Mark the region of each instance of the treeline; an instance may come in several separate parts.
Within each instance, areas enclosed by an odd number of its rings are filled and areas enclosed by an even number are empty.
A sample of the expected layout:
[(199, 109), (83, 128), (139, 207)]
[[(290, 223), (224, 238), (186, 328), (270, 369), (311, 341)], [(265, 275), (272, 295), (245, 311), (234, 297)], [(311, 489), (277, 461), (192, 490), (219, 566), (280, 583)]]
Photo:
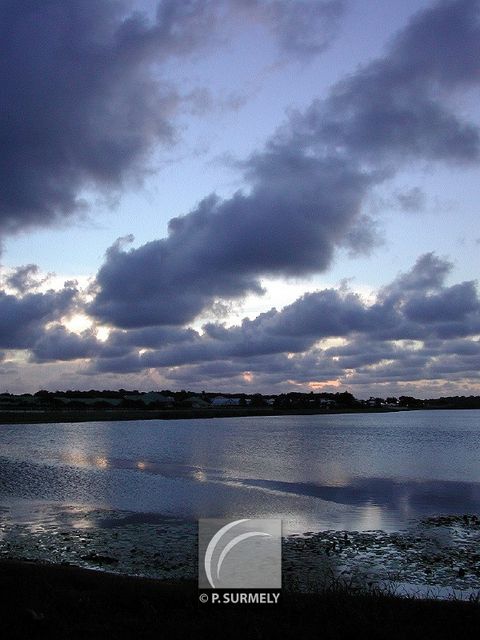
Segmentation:
[(421, 409), (421, 408), (428, 409), (480, 409), (480, 396), (472, 396), (452, 396), (427, 399), (422, 399), (411, 396), (387, 397), (386, 399), (376, 397), (372, 397), (366, 401), (362, 401), (370, 406), (379, 407), (383, 406), (390, 407)]
[(19, 409), (80, 409), (84, 408), (105, 409), (205, 409), (219, 407), (245, 407), (269, 409), (281, 412), (309, 411), (313, 412), (346, 410), (351, 411), (423, 409), (480, 409), (480, 396), (450, 396), (431, 399), (422, 399), (411, 396), (388, 397), (384, 398), (371, 396), (368, 400), (358, 399), (348, 391), (332, 393), (323, 392), (315, 393), (290, 392), (281, 394), (196, 392), (187, 390), (173, 391), (169, 389), (145, 392), (137, 390), (100, 390), (92, 389), (87, 391), (74, 390), (60, 391), (39, 390), (34, 394), (23, 394), (17, 395), (6, 392), (0, 394), (0, 410), (5, 411)]
[(462, 408), (469, 409), (480, 409), (480, 396), (460, 396), (442, 397), (435, 399), (428, 399), (423, 401), (423, 408), (441, 408), (445, 409), (449, 408), (456, 409)]

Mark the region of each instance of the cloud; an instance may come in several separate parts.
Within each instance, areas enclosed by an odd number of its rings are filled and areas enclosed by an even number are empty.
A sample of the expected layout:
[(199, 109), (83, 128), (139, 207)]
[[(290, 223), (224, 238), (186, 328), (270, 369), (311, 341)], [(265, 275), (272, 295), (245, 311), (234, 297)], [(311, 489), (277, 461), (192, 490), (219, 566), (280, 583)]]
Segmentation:
[(104, 360), (110, 363), (104, 367), (105, 370), (123, 368), (131, 370), (137, 370), (143, 367), (138, 356), (138, 348), (147, 349), (157, 349), (186, 342), (190, 343), (198, 337), (198, 333), (192, 329), (185, 329), (174, 327), (158, 327), (128, 331), (112, 331), (106, 341), (99, 340), (94, 327), (79, 333), (72, 332), (60, 323), (51, 324), (38, 334), (30, 348), (32, 362), (48, 362), (84, 359)]
[(15, 290), (18, 294), (23, 294), (30, 290), (36, 289), (43, 284), (49, 279), (49, 276), (41, 276), (38, 265), (32, 264), (28, 264), (13, 269), (11, 273), (5, 278), (5, 283), (9, 288)]
[(70, 332), (61, 325), (47, 329), (32, 346), (33, 362), (67, 361), (102, 356), (102, 343), (98, 341), (94, 333), (90, 330), (86, 331), (81, 334)]
[(418, 291), (426, 291), (436, 290), (442, 287), (446, 277), (451, 272), (453, 265), (449, 260), (441, 258), (432, 252), (429, 252), (419, 257), (411, 270), (406, 273), (400, 275), (390, 284), (382, 288), (380, 294), (382, 298), (396, 299), (405, 292)]
[(422, 386), (426, 395), (442, 395), (441, 385), (454, 384), (456, 388), (471, 393), (475, 387), (480, 388), (479, 364), (480, 360), (480, 342), (476, 340), (462, 340), (455, 345), (452, 353), (445, 352), (443, 340), (435, 349), (419, 349), (417, 344), (405, 342), (399, 345), (370, 341), (363, 336), (345, 347), (325, 349), (316, 348), (304, 353), (292, 354), (273, 354), (244, 359), (234, 359), (171, 367), (161, 370), (162, 375), (171, 386), (178, 385), (183, 387), (251, 391), (263, 390), (264, 393), (313, 390), (322, 391), (337, 391), (347, 388), (362, 397), (373, 393), (377, 395), (422, 394)]
[[(187, 215), (170, 220), (168, 237), (129, 251), (112, 248), (97, 276), (99, 291), (89, 310), (99, 320), (121, 328), (181, 324), (191, 321), (218, 298), (231, 299), (262, 292), (259, 278), (266, 276), (298, 276), (327, 270), (339, 249), (367, 252), (379, 243), (375, 226), (362, 209), (371, 187), (412, 161), (477, 162), (480, 137), (476, 125), (458, 119), (450, 108), (446, 94), (478, 83), (479, 75), (470, 63), (466, 73), (463, 62), (475, 52), (475, 33), (480, 41), (478, 21), (479, 2), (459, 0), (439, 3), (414, 17), (393, 43), (383, 58), (376, 60), (335, 86), (326, 100), (314, 102), (304, 113), (294, 113), (259, 152), (253, 154), (242, 164), (248, 188), (223, 201), (212, 193)], [(437, 45), (435, 53), (423, 51), (425, 31), (439, 43), (447, 42), (446, 50)], [(446, 27), (452, 19), (455, 26), (453, 36)]]
[[(241, 388), (249, 385), (250, 378), (260, 385), (288, 386), (331, 382), (360, 385), (409, 380), (435, 380), (451, 374), (460, 380), (462, 375), (475, 379), (474, 369), (480, 355), (480, 298), (474, 281), (447, 285), (446, 280), (453, 266), (449, 261), (430, 253), (422, 255), (408, 272), (399, 274), (393, 281), (379, 290), (374, 302), (367, 302), (344, 286), (339, 289), (328, 289), (307, 293), (281, 310), (272, 309), (251, 320), (245, 318), (240, 325), (229, 327), (220, 323), (209, 323), (203, 326), (203, 333), (171, 327), (129, 330), (112, 334), (112, 347), (124, 346), (124, 353), (117, 352), (117, 358), (99, 357), (91, 363), (90, 372), (137, 372), (155, 368), (173, 383), (185, 385), (188, 381), (206, 386), (208, 381), (227, 379)], [(333, 346), (328, 342), (333, 339), (342, 341)]]
[[(239, 0), (158, 0), (153, 18), (142, 12), (135, 0), (48, 0), (0, 0), (0, 75), (3, 103), (0, 119), (1, 152), (0, 159), (0, 234), (11, 233), (33, 225), (52, 224), (86, 208), (82, 194), (87, 190), (110, 191), (120, 189), (130, 180), (142, 176), (151, 152), (159, 147), (171, 145), (177, 138), (175, 116), (182, 98), (173, 81), (162, 78), (162, 65), (171, 58), (187, 55), (218, 40), (222, 16), (240, 4)], [(341, 1), (292, 3), (275, 1), (246, 3), (256, 15), (262, 15), (283, 46), (316, 53), (327, 46), (342, 8)], [(197, 97), (205, 96), (204, 89), (198, 87)], [(185, 101), (189, 102), (194, 94), (186, 92)]]
[(31, 225), (50, 223), (81, 208), (81, 189), (95, 187), (108, 189), (118, 187), (134, 173), (141, 170), (146, 156), (156, 143), (171, 143), (175, 135), (170, 115), (177, 99), (165, 85), (155, 79), (150, 65), (160, 63), (169, 56), (188, 53), (205, 33), (207, 14), (202, 2), (192, 0), (180, 3), (167, 0), (159, 3), (156, 18), (151, 22), (142, 14), (111, 0), (51, 0), (47, 3), (35, 1), (2, 0), (0, 7), (1, 36), (0, 75), (4, 105), (0, 117), (1, 152), (0, 229), (4, 234)]
[(350, 228), (359, 208), (368, 180), (345, 163), (312, 159), (279, 156), (268, 163), (269, 175), (262, 175), (264, 168), (258, 168), (258, 182), (249, 194), (238, 193), (224, 202), (213, 196), (202, 201), (189, 215), (170, 221), (168, 238), (151, 242), (137, 249), (126, 252), (113, 247), (96, 277), (100, 290), (90, 308), (90, 312), (103, 321), (122, 327), (137, 327), (164, 324), (183, 324), (191, 320), (219, 297), (230, 298), (242, 297), (249, 292), (262, 294), (259, 275), (298, 275), (326, 269), (331, 261), (335, 245), (345, 243), (345, 228)]
[(0, 291), (0, 348), (9, 349), (30, 349), (43, 334), (47, 323), (58, 320), (72, 309), (76, 299), (77, 290), (68, 284), (64, 288), (58, 291), (51, 290), (44, 293), (27, 293), (20, 297)]
[(303, 59), (323, 52), (330, 44), (338, 29), (340, 19), (344, 13), (346, 5), (345, 0), (298, 0), (294, 2), (287, 0), (232, 0), (232, 4), (254, 19), (263, 21), (275, 35), (279, 48), (287, 54)]
[[(130, 236), (119, 240), (108, 250), (86, 311), (113, 330), (103, 343), (90, 331), (76, 335), (57, 324), (74, 303), (75, 291), (32, 293), (36, 273), (31, 264), (21, 268), (9, 278), (19, 295), (0, 292), (0, 349), (29, 348), (36, 362), (91, 358), (89, 372), (140, 372), (158, 369), (169, 380), (229, 380), (247, 385), (252, 378), (266, 385), (350, 384), (360, 386), (375, 382), (477, 378), (480, 303), (475, 282), (446, 284), (453, 264), (431, 253), (421, 256), (413, 267), (380, 290), (373, 304), (345, 288), (310, 292), (279, 311), (275, 309), (233, 327), (211, 322), (199, 332), (184, 326), (213, 306), (253, 293), (262, 295), (262, 276), (300, 276), (327, 270), (339, 250), (368, 252), (378, 244), (374, 222), (365, 216), (364, 204), (373, 187), (407, 166), (424, 162), (475, 163), (479, 157), (480, 139), (477, 125), (457, 113), (455, 96), (478, 85), (479, 0), (441, 1), (414, 16), (381, 58), (357, 70), (302, 113), (293, 113), (262, 148), (239, 164), (247, 186), (224, 200), (211, 193), (184, 216), (171, 219), (167, 237), (129, 250)], [(77, 209), (82, 188), (118, 186), (141, 167), (150, 150), (161, 140), (167, 145), (174, 137), (171, 115), (175, 100), (151, 74), (151, 65), (173, 55), (183, 55), (201, 44), (219, 7), (235, 7), (231, 3), (162, 2), (154, 20), (126, 11), (115, 13), (113, 1), (62, 3), (52, 0), (34, 22), (36, 4), (3, 1), (0, 11), (10, 28), (2, 42), (11, 42), (9, 56), (18, 56), (18, 64), (0, 63), (10, 110), (18, 93), (24, 107), (6, 111), (4, 166), (5, 185), (0, 230), (13, 231), (29, 224), (48, 222)], [(292, 3), (237, 0), (236, 10), (253, 12), (283, 40)], [(421, 192), (407, 189), (398, 202), (405, 208), (419, 205)], [(309, 32), (301, 44), (301, 27), (290, 41), (299, 53), (308, 51)], [(67, 26), (74, 26), (71, 41), (64, 38)], [(11, 67), (24, 72), (13, 79)]]
[(167, 385), (194, 386), (216, 388), (278, 390), (335, 388), (345, 385), (352, 389), (368, 389), (382, 384), (394, 392), (392, 385), (435, 384), (447, 380), (454, 385), (473, 384), (479, 380), (480, 344), (480, 297), (475, 283), (468, 281), (449, 285), (446, 278), (451, 275), (452, 263), (431, 253), (420, 256), (409, 271), (402, 273), (378, 291), (375, 300), (367, 301), (346, 286), (307, 293), (282, 309), (274, 309), (230, 327), (220, 322), (211, 322), (204, 325), (202, 331), (171, 325), (111, 331), (107, 339), (101, 342), (92, 328), (78, 335), (69, 331), (58, 322), (77, 303), (74, 290), (37, 294), (27, 293), (21, 298), (3, 294), (0, 298), (1, 336), (0, 349), (30, 349), (32, 363), (55, 363), (82, 360), (78, 370), (81, 375), (150, 375), (159, 377)]
[(426, 196), (424, 192), (418, 187), (415, 187), (396, 194), (396, 200), (400, 209), (406, 212), (413, 212), (415, 213), (421, 211), (425, 208)]
[(439, 322), (464, 321), (468, 315), (480, 311), (480, 306), (475, 283), (471, 281), (452, 286), (437, 294), (427, 296), (419, 294), (410, 298), (404, 307), (404, 313), (407, 318), (416, 322), (425, 323)]
[(477, 126), (461, 119), (454, 112), (450, 102), (452, 92), (479, 85), (480, 77), (473, 61), (480, 53), (479, 0), (440, 1), (432, 7), (415, 15), (404, 30), (399, 33), (386, 56), (373, 62), (338, 84), (324, 103), (318, 101), (314, 103), (305, 117), (299, 119), (298, 137), (321, 134), (323, 141), (350, 154), (354, 153), (372, 165), (414, 158), (467, 162), (478, 159), (480, 138)]
[(153, 327), (127, 331), (114, 331), (109, 334), (108, 344), (120, 348), (129, 348), (135, 346), (146, 348), (156, 348), (172, 344), (180, 344), (186, 342), (190, 342), (198, 337), (198, 332), (189, 328), (165, 327)]

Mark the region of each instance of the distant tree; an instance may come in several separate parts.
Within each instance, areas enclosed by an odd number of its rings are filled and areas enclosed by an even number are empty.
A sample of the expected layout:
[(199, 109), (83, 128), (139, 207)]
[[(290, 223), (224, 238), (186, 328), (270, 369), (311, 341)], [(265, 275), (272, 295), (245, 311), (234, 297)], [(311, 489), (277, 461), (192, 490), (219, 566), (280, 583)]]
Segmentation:
[(261, 394), (255, 394), (251, 396), (251, 406), (259, 407), (266, 406), (266, 402)]
[(345, 406), (353, 406), (357, 404), (357, 401), (354, 396), (350, 392), (346, 391), (344, 392), (335, 394), (334, 398), (338, 404)]
[(425, 401), (409, 396), (400, 396), (399, 399), (399, 405), (405, 407), (413, 408), (417, 408), (423, 406)]
[(43, 398), (47, 399), (48, 398), (52, 395), (51, 392), (50, 392), (46, 390), (39, 390), (33, 395), (38, 398)]

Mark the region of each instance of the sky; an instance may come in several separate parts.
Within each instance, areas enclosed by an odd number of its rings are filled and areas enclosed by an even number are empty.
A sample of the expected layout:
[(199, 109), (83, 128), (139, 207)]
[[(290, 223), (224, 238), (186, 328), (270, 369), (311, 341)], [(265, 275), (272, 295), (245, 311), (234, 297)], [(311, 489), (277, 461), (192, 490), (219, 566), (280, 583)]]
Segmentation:
[(480, 235), (478, 225), (480, 138), (480, 0), (201, 0), (0, 0), (0, 78), (3, 98), (0, 113), (0, 392), (77, 389), (183, 389), (231, 392), (350, 391), (357, 397), (410, 395), (428, 397), (480, 394), (480, 300), (478, 286)]

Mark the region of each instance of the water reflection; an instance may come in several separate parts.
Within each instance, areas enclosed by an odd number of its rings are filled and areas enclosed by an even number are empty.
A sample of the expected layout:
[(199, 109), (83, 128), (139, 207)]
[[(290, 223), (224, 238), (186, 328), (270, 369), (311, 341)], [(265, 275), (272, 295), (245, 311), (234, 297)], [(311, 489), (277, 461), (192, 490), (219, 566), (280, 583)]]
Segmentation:
[[(316, 499), (327, 502), (365, 509), (364, 520), (371, 526), (374, 522), (381, 523), (381, 512), (391, 512), (391, 517), (406, 519), (432, 513), (472, 513), (480, 511), (480, 483), (432, 480), (397, 480), (390, 478), (373, 477), (367, 478), (350, 478), (343, 473), (340, 483), (338, 477), (325, 484), (310, 482), (290, 482), (274, 479), (232, 477), (230, 473), (218, 469), (146, 460), (135, 461), (121, 458), (110, 458), (95, 456), (82, 456), (65, 454), (62, 459), (66, 462), (105, 469), (130, 469), (161, 476), (165, 478), (189, 480), (193, 483), (217, 483), (288, 496), (298, 496)], [(228, 505), (219, 505), (220, 509), (228, 509)]]
[(41, 500), (17, 500), (13, 501), (6, 501), (5, 506), (0, 507), (0, 521), (3, 534), (8, 525), (18, 525), (22, 526), (31, 533), (38, 533), (47, 532), (57, 535), (61, 529), (85, 530), (94, 526), (86, 516), (86, 505), (57, 505)]
[(381, 414), (220, 419), (216, 420), (28, 425), (3, 425), (0, 429), (0, 503), (17, 499), (44, 500), (59, 504), (77, 504), (194, 519), (201, 517), (280, 517), (290, 531), (316, 530), (325, 528), (360, 530), (379, 528), (390, 530), (401, 528), (412, 518), (442, 513), (458, 514), (480, 512), (480, 463), (478, 451), (479, 411), (463, 412), (442, 411)]
[(313, 483), (300, 483), (255, 479), (237, 480), (243, 485), (275, 491), (313, 497), (342, 504), (358, 506), (369, 506), (373, 505), (381, 508), (401, 511), (414, 510), (420, 512), (424, 510), (456, 513), (475, 512), (480, 509), (480, 483), (475, 483), (444, 481), (404, 481), (400, 482), (387, 478), (357, 478), (341, 486), (320, 485)]

